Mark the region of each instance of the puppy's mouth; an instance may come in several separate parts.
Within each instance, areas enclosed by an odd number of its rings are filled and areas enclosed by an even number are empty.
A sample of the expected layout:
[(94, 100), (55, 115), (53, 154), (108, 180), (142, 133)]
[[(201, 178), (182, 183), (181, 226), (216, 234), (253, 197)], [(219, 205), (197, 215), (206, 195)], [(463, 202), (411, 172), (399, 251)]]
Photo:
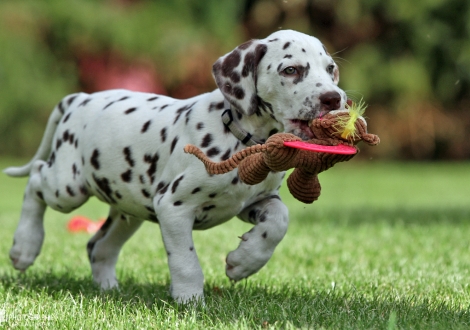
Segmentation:
[(307, 120), (303, 119), (290, 119), (289, 121), (289, 125), (290, 127), (289, 132), (303, 139), (304, 140), (308, 140), (314, 138), (314, 135), (310, 128), (309, 124), (313, 119), (320, 118), (320, 119), (325, 115), (331, 111), (323, 110), (322, 110), (313, 118)]
[(314, 136), (309, 126), (309, 121), (307, 120), (295, 119), (290, 119), (289, 122), (291, 127), (290, 132), (295, 135), (305, 140), (313, 138)]
[[(292, 119), (288, 120), (288, 127), (287, 132), (291, 133), (303, 139), (304, 140), (308, 140), (314, 138), (314, 135), (309, 126), (309, 124), (313, 119), (320, 118), (320, 119), (327, 114), (331, 112), (330, 110), (321, 109), (313, 118), (309, 118), (308, 120), (304, 119)], [(347, 106), (352, 106), (352, 101), (349, 99), (347, 99)], [(344, 111), (347, 109), (343, 108), (342, 109), (334, 110), (332, 111)]]

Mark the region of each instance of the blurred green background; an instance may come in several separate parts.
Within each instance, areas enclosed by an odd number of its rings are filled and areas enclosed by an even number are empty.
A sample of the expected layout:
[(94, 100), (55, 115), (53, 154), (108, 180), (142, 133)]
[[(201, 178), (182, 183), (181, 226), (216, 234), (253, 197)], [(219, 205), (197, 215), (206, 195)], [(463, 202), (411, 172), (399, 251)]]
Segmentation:
[(369, 104), (367, 114), (370, 131), (381, 136), (382, 144), (375, 148), (361, 148), (367, 156), (374, 159), (445, 160), (470, 160), (470, 22), (470, 2), (465, 0), (245, 0), (46, 0), (0, 0), (0, 140), (0, 156), (29, 157), (34, 154), (52, 108), (66, 94), (81, 91), (91, 92), (111, 88), (124, 88), (166, 94), (181, 99), (215, 89), (210, 68), (217, 58), (250, 38), (262, 38), (279, 29), (294, 29), (320, 38), (340, 65), (341, 75), (340, 86), (355, 100), (362, 98)]

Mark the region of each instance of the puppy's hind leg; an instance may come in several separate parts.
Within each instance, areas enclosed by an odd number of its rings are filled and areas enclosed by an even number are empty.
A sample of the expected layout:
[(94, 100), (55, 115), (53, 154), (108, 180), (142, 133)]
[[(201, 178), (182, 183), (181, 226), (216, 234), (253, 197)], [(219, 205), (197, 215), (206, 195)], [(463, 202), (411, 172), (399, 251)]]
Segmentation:
[(40, 170), (42, 166), (47, 166), (44, 161), (36, 161), (31, 171), (30, 178), (26, 187), (20, 220), (14, 236), (13, 245), (10, 251), (10, 258), (15, 268), (19, 270), (24, 271), (31, 265), (39, 254), (42, 246), (44, 237), (43, 218), (47, 206), (44, 200), (44, 195), (41, 189), (41, 177)]
[(89, 197), (88, 193), (78, 177), (75, 179), (70, 175), (66, 175), (65, 167), (73, 168), (70, 164), (62, 164), (59, 162), (36, 160), (32, 165), (30, 176), (25, 192), (20, 220), (14, 236), (13, 246), (10, 251), (10, 257), (16, 269), (24, 271), (32, 264), (40, 252), (44, 238), (43, 216), (47, 206), (61, 212), (68, 213), (83, 204)]
[(103, 289), (110, 289), (118, 286), (118, 282), (116, 278), (115, 268), (121, 248), (128, 239), (133, 235), (143, 222), (143, 220), (124, 215), (120, 212), (111, 207), (108, 218), (97, 233), (91, 238), (87, 245), (87, 250), (92, 270), (94, 281)]

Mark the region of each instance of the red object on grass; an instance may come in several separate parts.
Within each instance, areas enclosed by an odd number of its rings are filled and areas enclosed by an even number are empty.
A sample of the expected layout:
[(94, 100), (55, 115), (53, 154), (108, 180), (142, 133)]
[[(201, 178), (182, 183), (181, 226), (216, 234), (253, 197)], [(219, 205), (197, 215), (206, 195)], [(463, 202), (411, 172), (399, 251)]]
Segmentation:
[(337, 154), (350, 155), (358, 153), (355, 147), (340, 144), (335, 146), (327, 146), (310, 143), (305, 142), (301, 141), (285, 141), (283, 144), (288, 147), (306, 150), (311, 151), (321, 152), (333, 154)]
[(67, 225), (67, 229), (71, 232), (78, 232), (82, 231), (90, 233), (94, 233), (98, 231), (104, 222), (104, 220), (102, 220), (95, 222), (83, 216), (73, 216), (69, 221)]

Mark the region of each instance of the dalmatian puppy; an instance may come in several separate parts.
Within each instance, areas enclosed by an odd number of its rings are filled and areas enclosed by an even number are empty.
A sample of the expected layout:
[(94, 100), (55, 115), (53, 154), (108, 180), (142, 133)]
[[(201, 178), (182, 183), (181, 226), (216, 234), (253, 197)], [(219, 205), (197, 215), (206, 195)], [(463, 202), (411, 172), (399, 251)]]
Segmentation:
[(109, 217), (88, 243), (87, 248), (94, 281), (104, 289), (118, 287), (115, 266), (122, 246), (140, 226), (145, 219), (159, 224), (168, 259), (171, 278), (170, 292), (174, 299), (182, 303), (203, 298), (203, 275), (192, 239), (192, 231), (208, 229), (236, 217), (253, 224), (253, 228), (242, 236), (238, 248), (228, 254), (226, 261), (226, 275), (235, 282), (256, 273), (266, 264), (288, 228), (288, 210), (279, 197), (279, 188), (285, 173), (271, 173), (264, 182), (251, 186), (241, 183), (236, 171), (213, 177), (207, 174), (203, 164), (182, 150), (186, 144), (196, 144), (214, 161), (224, 160), (249, 145), (264, 141), (275, 132), (290, 132), (304, 139), (312, 137), (307, 122), (331, 110), (343, 109), (347, 100), (346, 93), (337, 87), (339, 76), (337, 65), (318, 39), (295, 31), (281, 30), (264, 39), (247, 41), (217, 60), (213, 66), (213, 74), (218, 87), (215, 91), (184, 100), (158, 95), (121, 90), (110, 90), (91, 94), (79, 93), (67, 96), (53, 109), (37, 153), (27, 165), (8, 168), (4, 172), (11, 176), (29, 176), (20, 218), (10, 255), (14, 268), (23, 271), (30, 267), (40, 252), (44, 237), (43, 216), (47, 206), (65, 213), (73, 211), (93, 196), (110, 205)]

